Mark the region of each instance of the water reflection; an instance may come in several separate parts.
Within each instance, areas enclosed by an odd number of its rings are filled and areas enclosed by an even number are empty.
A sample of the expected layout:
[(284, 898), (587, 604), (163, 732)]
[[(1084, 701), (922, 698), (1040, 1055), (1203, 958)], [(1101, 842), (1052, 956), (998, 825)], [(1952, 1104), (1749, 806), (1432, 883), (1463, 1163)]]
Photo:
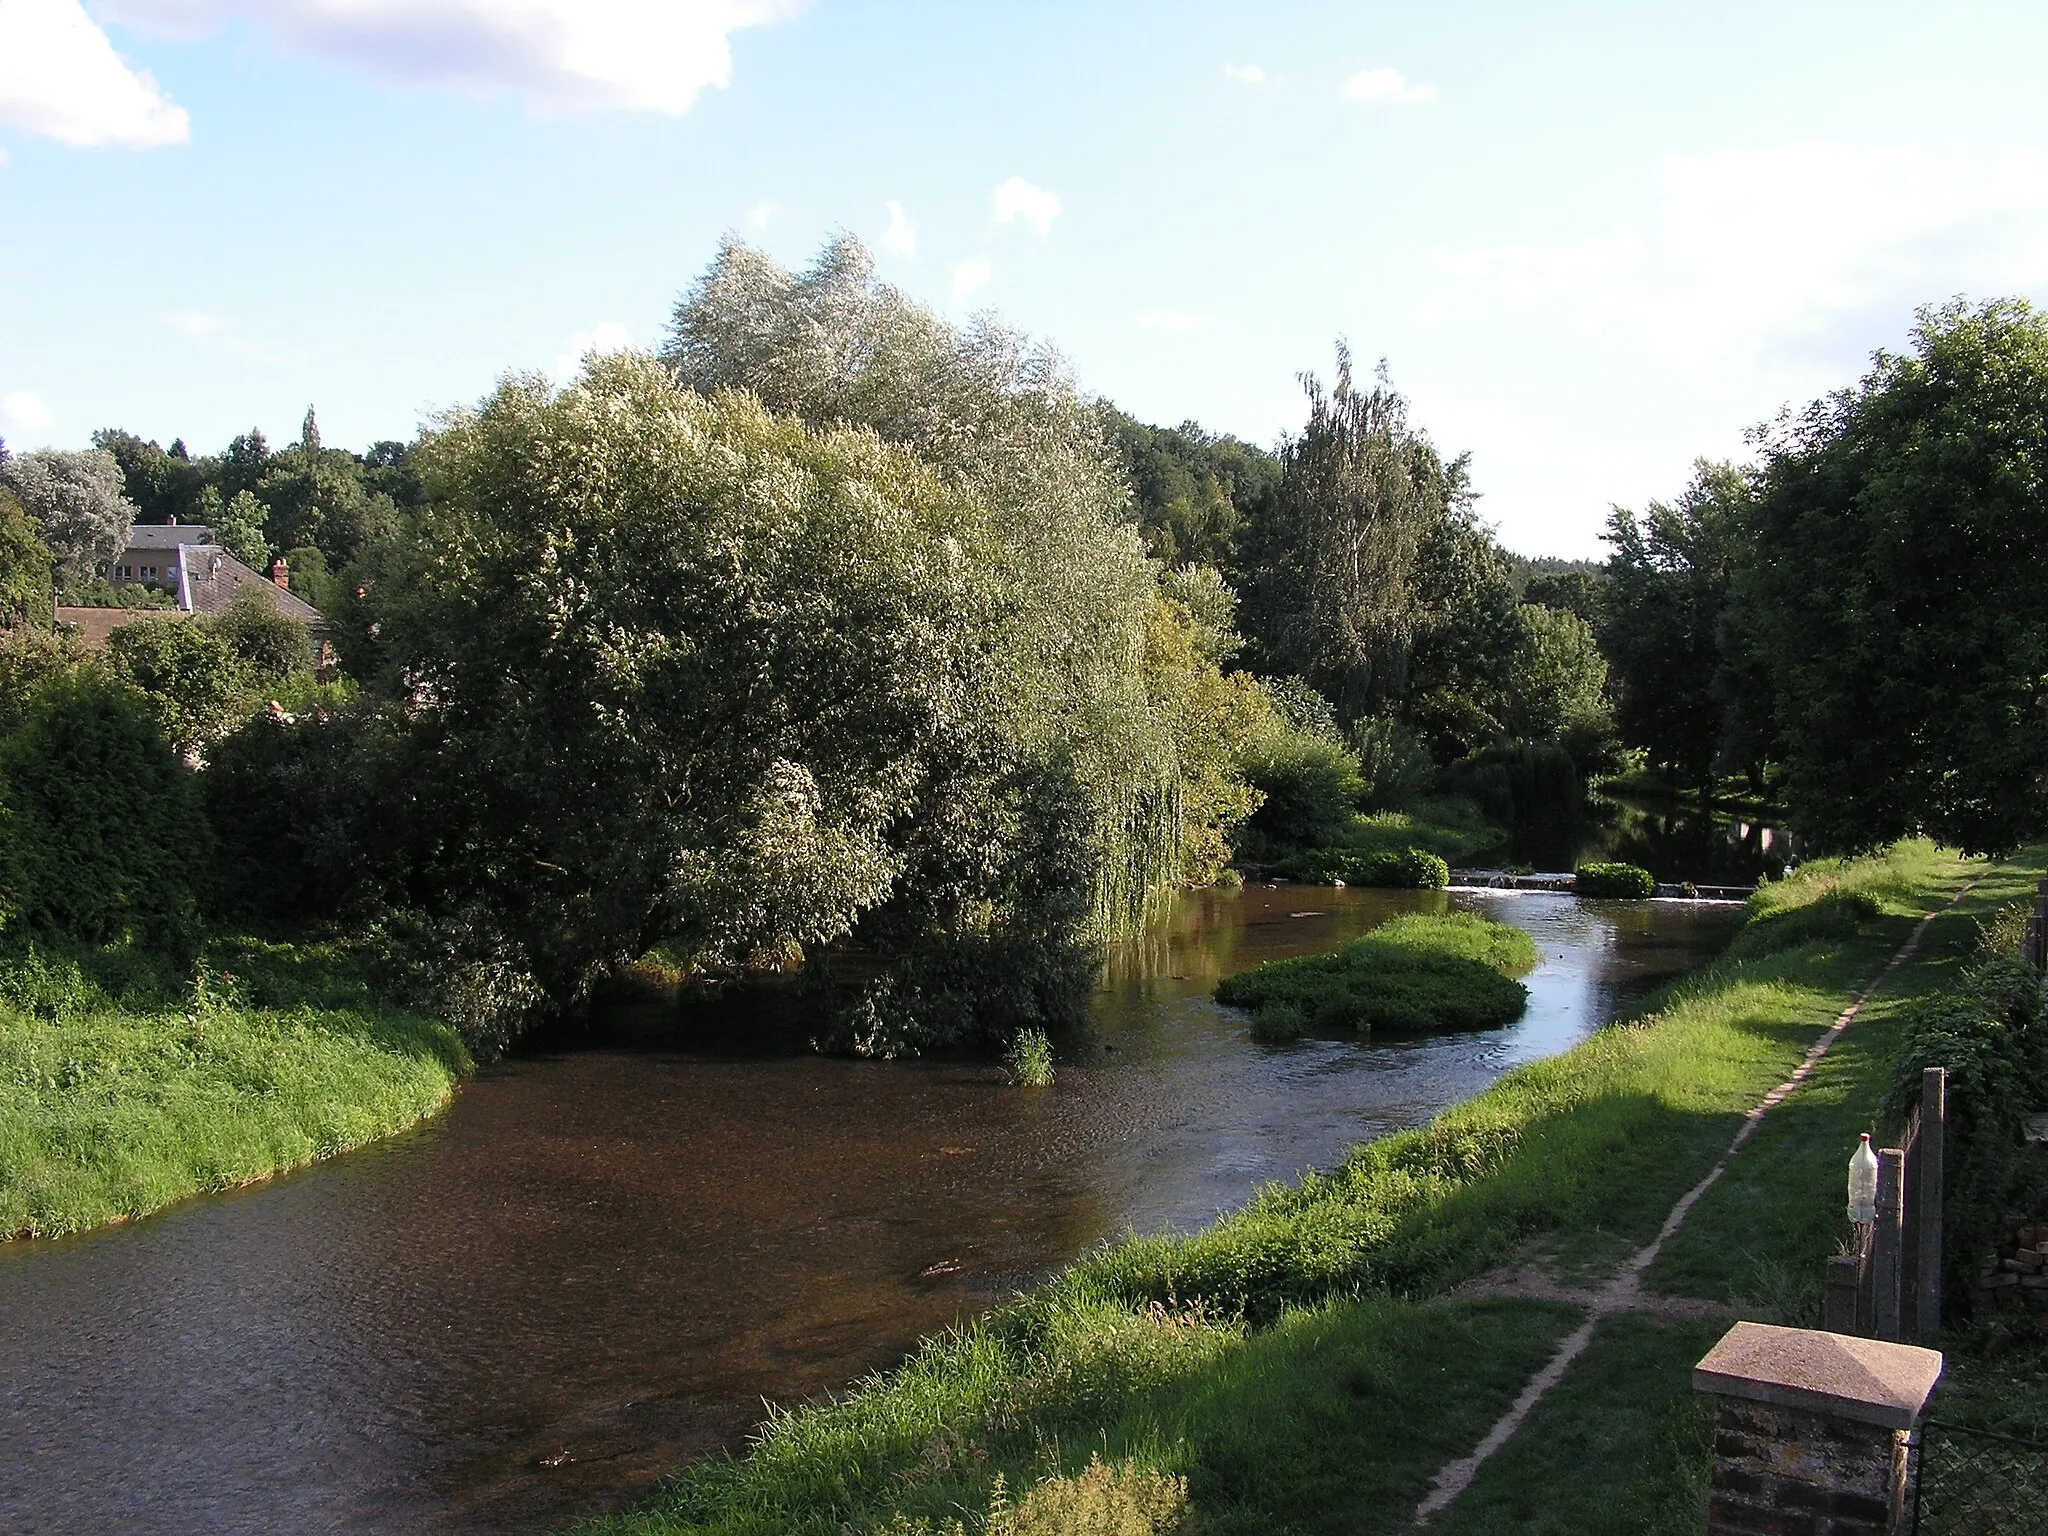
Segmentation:
[[(1114, 957), (1087, 1034), (1065, 1044), (1060, 1083), (1048, 1093), (1009, 1089), (988, 1065), (748, 1057), (711, 1043), (531, 1056), (484, 1072), (435, 1126), (253, 1192), (194, 1202), (150, 1221), (65, 1242), (0, 1245), (0, 1524), (7, 1532), (339, 1532), (542, 1531), (632, 1500), (684, 1459), (737, 1443), (768, 1398), (788, 1402), (837, 1387), (1125, 1227), (1191, 1226), (1279, 1179), (1481, 1089), (1507, 1066), (1564, 1048), (1639, 991), (1719, 950), (1734, 914), (1668, 904), (1592, 907), (1545, 895), (1383, 893), (1285, 888), (1190, 897), (1143, 942)], [(1450, 903), (1490, 911), (1530, 929), (1545, 955), (1527, 1017), (1506, 1029), (1376, 1045), (1321, 1038), (1265, 1049), (1207, 995), (1218, 975), (1270, 957), (1327, 948), (1396, 912)]]
[(1792, 851), (1791, 839), (1781, 830), (1748, 814), (1700, 806), (1695, 802), (1627, 798), (1616, 795), (1594, 796), (1590, 824), (1581, 844), (1580, 858), (1622, 861), (1641, 865), (1661, 881), (1751, 885), (1783, 874)]

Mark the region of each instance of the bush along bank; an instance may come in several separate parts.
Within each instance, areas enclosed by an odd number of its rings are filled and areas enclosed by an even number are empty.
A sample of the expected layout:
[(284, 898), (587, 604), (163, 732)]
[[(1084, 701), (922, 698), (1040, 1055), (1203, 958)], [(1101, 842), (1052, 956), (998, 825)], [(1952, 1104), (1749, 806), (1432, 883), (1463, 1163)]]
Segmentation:
[(1579, 866), (1574, 873), (1573, 890), (1576, 895), (1598, 899), (1644, 899), (1655, 894), (1656, 882), (1651, 873), (1639, 866), (1623, 863), (1594, 863)]
[(1943, 1295), (1951, 1321), (1965, 1321), (2004, 1302), (2007, 1326), (2048, 1337), (2048, 1303), (2018, 1290), (2016, 1270), (2000, 1266), (2017, 1227), (2048, 1217), (2048, 1156), (2026, 1139), (2026, 1121), (2048, 1107), (2048, 1010), (2044, 1010), (2041, 974), (2018, 955), (2025, 914), (2015, 908), (2019, 921), (1989, 925), (1979, 954), (1950, 989), (1916, 1001), (1903, 1018), (1903, 1047), (1897, 1058), (1880, 1123), (1901, 1130), (1919, 1098), (1922, 1069), (1939, 1065), (1948, 1071), (1948, 1103)]
[(1522, 930), (1461, 913), (1409, 914), (1397, 917), (1334, 953), (1273, 961), (1222, 980), (1215, 993), (1220, 1002), (1252, 1011), (1254, 1037), (1271, 1043), (1296, 1038), (1311, 1028), (1409, 1032), (1499, 1026), (1519, 1017), (1527, 1004), (1528, 990), (1513, 977), (1533, 969), (1539, 958), (1534, 942)]
[(190, 1195), (246, 1184), (396, 1132), (443, 1107), (471, 1060), (453, 1029), (381, 1003), (349, 957), (327, 945), (275, 945), (239, 939), (210, 945), (191, 974), (131, 948), (65, 951), (24, 943), (0, 953), (0, 1238), (65, 1234), (149, 1213)]
[[(1912, 844), (1881, 858), (1807, 868), (1759, 894), (1750, 928), (1778, 930), (1643, 1002), (1641, 1012), (1563, 1055), (1518, 1069), (1426, 1126), (1361, 1146), (1340, 1168), (1272, 1189), (1201, 1233), (1131, 1238), (1086, 1257), (1042, 1289), (922, 1349), (833, 1402), (774, 1414), (744, 1457), (700, 1464), (640, 1510), (590, 1527), (613, 1535), (880, 1532), (995, 1528), (1039, 1486), (1082, 1480), (1095, 1456), (1129, 1489), (1148, 1471), (1186, 1488), (1151, 1517), (1130, 1497), (1107, 1530), (1255, 1533), (1401, 1532), (1440, 1466), (1468, 1454), (1582, 1315), (1553, 1296), (1457, 1290), (1505, 1261), (1594, 1284), (1644, 1241), (1724, 1151), (1744, 1113), (1777, 1084), (1924, 915), (1977, 879), (1971, 902), (1941, 919), (1804, 1086), (1776, 1112), (1692, 1214), (1646, 1278), (1652, 1290), (1720, 1300), (1762, 1321), (1816, 1322), (1823, 1262), (1843, 1236), (1840, 1169), (1858, 1129), (1870, 1129), (1898, 1043), (1898, 997), (1943, 986), (1974, 938), (1973, 913), (2031, 888), (2040, 861), (1991, 867)], [(1688, 1373), (1727, 1322), (1641, 1313), (1603, 1320), (1581, 1361), (1433, 1531), (1697, 1532), (1712, 1438)], [(1832, 899), (1837, 913), (1867, 900), (1872, 915), (1780, 943), (1801, 910)]]
[(1398, 889), (1444, 889), (1449, 883), (1449, 863), (1435, 854), (1413, 847), (1400, 851), (1321, 848), (1290, 857), (1277, 865), (1274, 872), (1287, 878), (1314, 884), (1339, 884)]

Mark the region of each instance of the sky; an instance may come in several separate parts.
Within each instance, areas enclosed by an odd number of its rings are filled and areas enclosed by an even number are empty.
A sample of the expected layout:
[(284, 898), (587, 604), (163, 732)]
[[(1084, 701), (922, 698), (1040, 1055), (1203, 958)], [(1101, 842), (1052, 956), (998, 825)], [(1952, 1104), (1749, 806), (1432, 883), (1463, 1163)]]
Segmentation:
[(2031, 3), (1489, 4), (928, 4), (774, 0), (0, 0), (0, 433), (12, 448), (81, 447), (108, 425), (211, 452), (250, 427), (291, 439), (311, 404), (330, 446), (406, 437), (515, 370), (570, 377), (587, 348), (657, 344), (674, 302), (731, 233), (800, 268), (840, 230), (868, 243), (884, 278), (956, 320), (986, 309), (1060, 349), (1083, 388), (1152, 423), (1190, 421), (1271, 447), (1306, 414), (1298, 375), (1329, 372), (1340, 336), (1367, 367), (1380, 358), (1439, 448), (1470, 453), (1482, 513), (1520, 553), (1598, 557), (1608, 508), (1677, 495), (1697, 457), (1744, 456), (1751, 428), (1859, 377), (1875, 349), (1908, 346), (1915, 308), (1959, 296), (2048, 298), (2048, 6)]

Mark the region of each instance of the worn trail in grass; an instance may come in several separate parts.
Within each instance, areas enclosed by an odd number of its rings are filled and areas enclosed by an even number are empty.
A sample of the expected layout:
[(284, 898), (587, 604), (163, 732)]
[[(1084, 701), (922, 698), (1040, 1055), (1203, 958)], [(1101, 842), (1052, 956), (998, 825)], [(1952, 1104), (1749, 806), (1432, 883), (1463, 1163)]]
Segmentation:
[[(1682, 1229), (1689, 1213), (1719, 1182), (1771, 1112), (1779, 1107), (1808, 1080), (1870, 1002), (1877, 990), (1917, 951), (1937, 913), (1930, 913), (1913, 926), (1902, 946), (1810, 1046), (1787, 1080), (1763, 1096), (1744, 1118), (1723, 1157), (1672, 1207), (1654, 1240), (1632, 1255), (1601, 1289), (1587, 1296), (1585, 1321), (1566, 1340), (1469, 1456), (1450, 1461), (1433, 1479), (1431, 1492), (1416, 1509), (1416, 1525), (1425, 1525), (1462, 1495), (1481, 1469), (1518, 1433), (1533, 1411), (1573, 1368), (1604, 1320), (1614, 1314), (1643, 1310), (1646, 1298), (1640, 1277), (1654, 1266), (1666, 1244)], [(1950, 902), (1960, 901), (1972, 887), (1966, 885)]]

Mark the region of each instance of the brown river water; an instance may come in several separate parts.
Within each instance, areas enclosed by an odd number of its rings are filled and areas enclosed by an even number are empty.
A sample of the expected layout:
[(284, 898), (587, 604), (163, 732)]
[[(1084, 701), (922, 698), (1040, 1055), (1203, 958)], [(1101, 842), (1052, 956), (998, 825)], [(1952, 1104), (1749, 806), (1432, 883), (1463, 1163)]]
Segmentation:
[[(745, 1052), (647, 1004), (614, 1020), (618, 1033), (644, 1042), (524, 1056), (481, 1072), (433, 1124), (253, 1190), (192, 1201), (153, 1218), (71, 1240), (0, 1244), (0, 1533), (542, 1533), (632, 1502), (690, 1459), (740, 1446), (764, 1410), (835, 1390), (1121, 1231), (1197, 1226), (1255, 1191), (1482, 1090), (1507, 1067), (1565, 1049), (1656, 983), (1711, 959), (1732, 935), (1738, 909), (1678, 903), (1602, 904), (1534, 893), (1394, 893), (1285, 887), (1197, 895), (1110, 964), (1086, 1034), (1064, 1044), (1056, 1086), (1012, 1089), (984, 1062), (876, 1063)], [(1451, 904), (1527, 927), (1544, 952), (1525, 1018), (1500, 1030), (1366, 1044), (1340, 1039), (1264, 1048), (1207, 995), (1217, 977), (1269, 958), (1325, 949), (1394, 914)]]

